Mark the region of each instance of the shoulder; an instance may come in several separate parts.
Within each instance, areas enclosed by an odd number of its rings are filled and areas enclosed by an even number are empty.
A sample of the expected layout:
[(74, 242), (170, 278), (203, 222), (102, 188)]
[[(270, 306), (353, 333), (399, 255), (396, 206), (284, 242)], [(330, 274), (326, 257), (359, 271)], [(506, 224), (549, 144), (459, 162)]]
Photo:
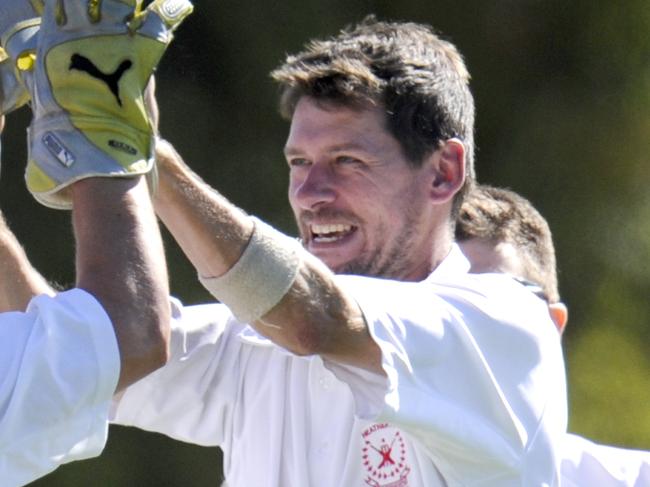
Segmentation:
[(446, 295), (463, 297), (469, 301), (487, 298), (492, 299), (497, 299), (514, 296), (528, 300), (528, 299), (537, 297), (511, 276), (501, 273), (494, 273), (474, 274), (466, 273), (455, 276), (446, 276), (443, 278), (437, 278), (433, 275), (422, 283), (430, 286), (438, 293)]
[(541, 328), (545, 333), (549, 331), (554, 339), (557, 334), (556, 329), (551, 320), (546, 301), (540, 298), (519, 282), (508, 275), (496, 273), (484, 274), (466, 274), (442, 280), (431, 279), (426, 281), (431, 287), (433, 292), (442, 299), (445, 303), (469, 317), (482, 317), (481, 322), (491, 321), (519, 326), (524, 326), (528, 329), (535, 328)]
[(435, 308), (453, 313), (460, 312), (476, 311), (499, 320), (520, 319), (524, 316), (539, 316), (547, 319), (548, 315), (546, 303), (513, 278), (503, 274), (477, 274), (459, 273), (458, 275), (438, 277), (434, 274), (425, 280), (418, 282), (406, 282), (357, 276), (337, 276), (338, 283), (360, 301), (371, 302), (373, 307), (390, 309), (401, 308), (412, 309), (415, 304), (420, 309)]
[(500, 355), (511, 358), (512, 364), (516, 361), (510, 348), (519, 348), (521, 353), (516, 354), (524, 361), (537, 359), (550, 354), (560, 363), (561, 352), (559, 335), (551, 319), (546, 303), (512, 278), (499, 274), (487, 274), (479, 275), (461, 273), (457, 275), (440, 277), (434, 275), (419, 283), (410, 283), (368, 278), (339, 276), (342, 283), (358, 303), (372, 336), (377, 340), (384, 335), (403, 344), (410, 343), (417, 347), (425, 343), (451, 344), (460, 339), (467, 346), (477, 347), (487, 354), (490, 349), (495, 360), (501, 361)]
[(522, 300), (526, 306), (535, 303), (539, 305), (544, 305), (544, 301), (537, 296), (517, 280), (506, 274), (500, 273), (485, 273), (481, 274), (466, 274), (442, 280), (431, 280), (430, 283), (441, 293), (454, 294), (462, 297), (471, 302), (476, 301), (480, 303), (486, 300), (501, 302), (506, 301), (511, 303), (515, 300)]

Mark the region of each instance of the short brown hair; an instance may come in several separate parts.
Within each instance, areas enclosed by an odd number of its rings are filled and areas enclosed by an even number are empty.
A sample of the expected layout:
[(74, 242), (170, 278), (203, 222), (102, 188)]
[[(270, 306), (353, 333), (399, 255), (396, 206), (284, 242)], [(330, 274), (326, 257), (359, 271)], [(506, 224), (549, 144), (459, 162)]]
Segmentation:
[(456, 239), (461, 242), (476, 238), (489, 242), (494, 245), (501, 243), (509, 243), (514, 246), (521, 260), (525, 275), (519, 276), (540, 286), (550, 303), (558, 302), (559, 298), (555, 252), (551, 232), (547, 222), (528, 200), (510, 190), (483, 185), (475, 185), (467, 195), (460, 210), (456, 223)]
[(367, 103), (383, 106), (386, 110), (388, 131), (398, 140), (406, 157), (413, 166), (419, 167), (426, 156), (436, 149), (447, 139), (457, 137), (463, 141), (466, 149), (466, 183), (455, 197), (455, 211), (459, 207), (464, 193), (474, 179), (474, 101), (469, 88), (469, 75), (461, 55), (453, 44), (440, 38), (429, 26), (413, 23), (380, 22), (371, 15), (355, 26), (344, 29), (338, 36), (325, 40), (313, 40), (306, 45), (304, 51), (288, 57), (271, 75), (281, 88), (280, 113), (290, 120), (300, 98), (306, 96), (351, 107), (362, 106)]

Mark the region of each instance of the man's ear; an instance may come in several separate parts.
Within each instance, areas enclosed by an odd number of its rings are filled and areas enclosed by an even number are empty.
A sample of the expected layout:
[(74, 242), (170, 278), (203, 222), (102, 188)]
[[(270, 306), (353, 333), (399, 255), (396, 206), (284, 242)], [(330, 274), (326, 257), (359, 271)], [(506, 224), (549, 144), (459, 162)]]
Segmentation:
[(564, 330), (566, 324), (568, 320), (568, 309), (566, 305), (561, 302), (557, 302), (548, 305), (549, 312), (552, 319), (556, 325), (560, 334), (562, 334)]
[(433, 174), (433, 180), (431, 186), (431, 194), (433, 201), (440, 203), (450, 201), (453, 197), (461, 188), (465, 180), (465, 148), (463, 143), (457, 138), (453, 138), (445, 141), (439, 149), (429, 156), (432, 164)]

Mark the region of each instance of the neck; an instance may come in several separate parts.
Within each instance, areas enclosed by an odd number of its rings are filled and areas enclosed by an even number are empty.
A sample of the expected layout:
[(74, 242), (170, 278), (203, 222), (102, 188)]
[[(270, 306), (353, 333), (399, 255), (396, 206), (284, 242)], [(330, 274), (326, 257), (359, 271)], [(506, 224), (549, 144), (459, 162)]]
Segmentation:
[(423, 252), (424, 257), (420, 261), (416, 262), (401, 276), (391, 277), (391, 278), (405, 281), (416, 282), (426, 279), (440, 264), (448, 255), (452, 248), (453, 240), (450, 232), (443, 232), (433, 239), (429, 239), (427, 244), (428, 252)]

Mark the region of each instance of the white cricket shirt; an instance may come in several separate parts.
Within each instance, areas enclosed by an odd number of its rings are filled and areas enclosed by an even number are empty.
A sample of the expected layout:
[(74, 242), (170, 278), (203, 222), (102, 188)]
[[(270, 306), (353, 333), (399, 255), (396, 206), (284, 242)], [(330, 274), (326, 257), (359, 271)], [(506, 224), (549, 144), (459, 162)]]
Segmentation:
[(219, 445), (224, 450), (224, 471), (229, 487), (341, 487), (532, 486), (557, 485), (559, 473), (558, 452), (551, 446), (566, 433), (566, 398), (563, 362), (558, 333), (549, 317), (546, 304), (509, 277), (501, 275), (470, 275), (465, 257), (456, 248), (425, 282), (410, 283), (351, 276), (336, 277), (359, 302), (372, 335), (383, 351), (383, 365), (388, 378), (321, 360), (319, 356), (297, 357), (271, 343), (247, 325), (236, 321), (226, 307), (217, 304), (176, 308), (170, 363), (127, 389), (114, 411), (114, 422), (166, 434), (176, 439), (204, 445)]
[(91, 295), (80, 289), (74, 289), (51, 297), (43, 295), (32, 299), (26, 313), (12, 312), (0, 314), (0, 485), (7, 487), (23, 485), (50, 472), (63, 463), (95, 456), (101, 452), (107, 439), (108, 413), (119, 375), (120, 361), (117, 343), (110, 320), (101, 306)]

